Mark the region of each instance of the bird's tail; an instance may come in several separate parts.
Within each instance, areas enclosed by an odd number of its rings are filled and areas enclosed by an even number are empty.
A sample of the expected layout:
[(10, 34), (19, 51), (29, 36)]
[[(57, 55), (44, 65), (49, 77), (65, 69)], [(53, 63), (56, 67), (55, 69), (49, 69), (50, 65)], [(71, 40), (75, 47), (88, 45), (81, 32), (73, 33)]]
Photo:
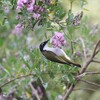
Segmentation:
[(62, 56), (60, 56), (63, 60), (65, 63), (66, 64), (71, 65), (69, 66), (75, 65), (73, 66), (81, 67), (81, 65), (76, 63), (69, 58), (68, 60), (68, 57)]
[(81, 65), (73, 62), (71, 62), (71, 64), (77, 66), (77, 67), (81, 67)]

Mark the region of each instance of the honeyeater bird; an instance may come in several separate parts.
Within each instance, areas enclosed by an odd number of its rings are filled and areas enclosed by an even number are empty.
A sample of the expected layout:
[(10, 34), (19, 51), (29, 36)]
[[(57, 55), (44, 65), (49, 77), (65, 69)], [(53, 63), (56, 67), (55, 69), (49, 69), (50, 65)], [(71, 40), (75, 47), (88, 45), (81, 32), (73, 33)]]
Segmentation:
[(39, 48), (41, 52), (48, 60), (59, 63), (64, 64), (71, 65), (69, 66), (74, 66), (81, 67), (81, 65), (74, 62), (70, 59), (62, 49), (57, 47), (58, 48), (48, 47), (48, 42), (49, 40), (42, 42), (39, 47)]

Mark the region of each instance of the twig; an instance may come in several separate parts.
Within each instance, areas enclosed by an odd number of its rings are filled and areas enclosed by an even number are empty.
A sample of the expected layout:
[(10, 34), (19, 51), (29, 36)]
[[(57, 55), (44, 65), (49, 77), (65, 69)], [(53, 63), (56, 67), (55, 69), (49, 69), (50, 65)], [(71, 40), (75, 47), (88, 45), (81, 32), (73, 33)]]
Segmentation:
[(84, 42), (81, 36), (80, 39), (80, 40), (82, 44), (83, 48), (84, 56), (86, 60), (87, 58), (87, 56), (85, 46)]
[[(90, 64), (97, 53), (96, 52), (98, 51), (96, 51), (98, 47), (100, 44), (100, 40), (99, 40), (96, 45), (94, 49), (93, 53), (89, 60), (87, 61), (85, 65), (83, 65), (78, 75), (83, 74), (86, 70), (89, 65)], [(70, 94), (71, 94), (74, 89), (75, 85), (71, 84), (68, 90), (65, 94), (63, 98), (63, 100), (68, 100)], [(76, 82), (79, 82), (79, 79), (76, 79)]]
[(70, 4), (70, 9), (72, 12), (72, 7), (73, 1), (71, 1)]
[(100, 63), (100, 61), (98, 60), (93, 59), (92, 62), (99, 63)]
[(74, 77), (79, 79), (85, 76), (86, 75), (96, 74), (100, 74), (100, 72), (83, 72), (85, 73), (75, 76), (77, 77)]
[(74, 50), (73, 47), (73, 43), (71, 39), (71, 50), (73, 55)]
[(78, 88), (74, 89), (74, 91), (81, 90), (91, 91), (95, 92), (96, 90), (89, 88)]
[(96, 51), (98, 47), (99, 43), (100, 45), (100, 40), (99, 40), (96, 45), (93, 52), (92, 56), (90, 58), (82, 68), (80, 71), (80, 74), (83, 74), (86, 70), (88, 66), (93, 60), (95, 56), (97, 53), (96, 52), (98, 51)]
[(74, 84), (71, 84), (69, 88), (63, 98), (63, 100), (68, 100), (69, 96), (73, 90), (75, 86)]
[[(97, 51), (98, 46), (100, 46), (100, 40), (99, 40), (96, 45), (94, 49), (94, 50), (93, 54), (91, 58), (93, 59), (95, 56), (99, 51), (98, 49)], [(100, 50), (100, 47), (99, 48)]]
[(6, 82), (0, 86), (0, 88), (1, 88), (10, 83), (18, 79), (24, 78), (30, 76), (35, 75), (31, 73), (26, 75), (20, 76), (15, 78), (10, 80), (11, 81)]
[(80, 81), (84, 82), (90, 85), (96, 86), (100, 88), (100, 85), (96, 83), (89, 81), (84, 80), (80, 79)]
[(29, 83), (29, 85), (32, 90), (32, 91), (36, 97), (38, 99), (36, 100), (40, 100), (40, 98), (37, 92), (37, 91), (31, 83)]
[(86, 75), (95, 74), (100, 74), (100, 72), (86, 72)]

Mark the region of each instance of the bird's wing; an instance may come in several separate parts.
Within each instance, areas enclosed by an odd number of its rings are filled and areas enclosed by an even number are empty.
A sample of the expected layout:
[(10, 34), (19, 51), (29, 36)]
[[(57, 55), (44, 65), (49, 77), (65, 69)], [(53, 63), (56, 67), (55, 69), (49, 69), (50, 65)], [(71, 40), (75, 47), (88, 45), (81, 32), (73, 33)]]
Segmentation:
[(65, 63), (66, 61), (66, 64), (71, 65), (78, 66), (76, 67), (81, 67), (81, 65), (76, 63), (73, 61), (66, 58), (66, 56), (60, 56), (64, 61)]
[(60, 63), (65, 64), (67, 63), (62, 59), (62, 58), (58, 56), (54, 53), (51, 51), (45, 51), (41, 53), (47, 58), (47, 59), (51, 61)]
[(69, 61), (70, 59), (63, 50), (59, 48), (55, 48), (49, 47), (46, 45), (43, 50), (46, 51), (51, 51), (52, 52), (58, 56), (65, 56)]
[[(47, 51), (45, 52), (44, 52), (44, 56), (48, 59), (54, 62), (62, 63), (63, 64), (74, 65), (80, 67), (81, 67), (81, 65), (74, 63), (66, 54), (62, 49), (58, 48), (51, 48), (47, 46), (45, 46), (44, 51)], [(47, 53), (47, 54), (46, 55), (46, 53)]]

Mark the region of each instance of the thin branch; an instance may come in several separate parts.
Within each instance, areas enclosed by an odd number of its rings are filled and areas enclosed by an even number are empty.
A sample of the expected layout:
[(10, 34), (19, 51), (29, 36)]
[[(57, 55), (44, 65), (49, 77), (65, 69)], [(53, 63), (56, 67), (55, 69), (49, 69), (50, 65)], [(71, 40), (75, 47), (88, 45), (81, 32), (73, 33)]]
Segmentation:
[(77, 77), (74, 77), (79, 79), (87, 75), (91, 75), (92, 74), (93, 75), (94, 74), (98, 75), (96, 74), (100, 74), (100, 72), (83, 72), (85, 73), (75, 76)]
[(81, 90), (91, 91), (95, 92), (96, 90), (95, 89), (87, 88), (75, 88), (74, 91)]
[(37, 100), (40, 100), (40, 98), (37, 92), (37, 91), (31, 83), (29, 83), (29, 85), (31, 89), (33, 94), (36, 96)]
[(14, 78), (7, 82), (6, 82), (0, 86), (0, 88), (1, 88), (10, 83), (18, 79), (24, 78), (29, 76), (33, 76), (35, 74), (30, 74), (32, 73), (25, 75)]
[(73, 47), (73, 43), (71, 39), (71, 50), (73, 55), (74, 50)]
[(86, 75), (95, 74), (100, 74), (100, 72), (85, 72)]
[(80, 39), (80, 40), (82, 44), (84, 55), (85, 59), (87, 59), (86, 49), (85, 48), (85, 44), (81, 36)]
[(100, 63), (100, 61), (98, 60), (93, 59), (92, 62), (99, 63)]
[(71, 1), (70, 4), (70, 9), (72, 12), (72, 7), (73, 1)]
[(100, 46), (100, 40), (99, 40), (96, 45), (93, 52), (92, 56), (90, 58), (82, 68), (80, 71), (80, 74), (83, 74), (86, 70), (88, 66), (92, 61), (97, 53), (96, 52), (96, 51), (98, 47), (99, 44)]
[[(99, 40), (96, 45), (92, 56), (91, 58), (95, 58), (93, 57), (100, 51), (98, 50), (97, 49), (100, 44), (100, 40)], [(100, 48), (100, 47), (99, 46), (99, 48)]]
[(87, 84), (95, 86), (100, 88), (100, 85), (96, 83), (93, 82), (80, 79), (80, 81), (87, 83)]
[[(86, 62), (87, 63), (83, 65), (79, 73), (78, 74), (78, 75), (83, 74), (86, 70), (87, 68), (90, 64), (97, 53), (96, 54), (98, 46), (100, 46), (100, 40), (99, 40), (96, 45), (94, 49), (93, 53), (89, 60)], [(70, 94), (71, 94), (75, 87), (75, 85), (71, 84), (68, 90), (65, 94), (63, 98), (63, 100), (68, 100)], [(81, 81), (79, 79), (75, 79), (77, 83), (78, 82)]]
[(75, 86), (74, 84), (71, 84), (69, 88), (65, 94), (63, 98), (63, 100), (68, 100), (69, 96), (73, 90)]
[(100, 47), (95, 53), (95, 55), (99, 53), (100, 51)]

